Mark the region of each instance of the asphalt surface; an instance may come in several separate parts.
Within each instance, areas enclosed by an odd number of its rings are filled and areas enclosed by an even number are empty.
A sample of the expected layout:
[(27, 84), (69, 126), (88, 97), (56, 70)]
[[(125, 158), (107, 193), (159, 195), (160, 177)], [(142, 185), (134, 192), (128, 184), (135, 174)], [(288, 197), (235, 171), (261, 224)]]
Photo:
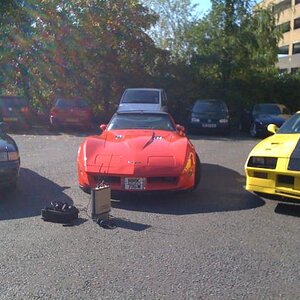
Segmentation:
[[(117, 227), (112, 230), (102, 228), (90, 219), (87, 212), (90, 197), (77, 187), (76, 155), (79, 145), (84, 138), (84, 134), (74, 132), (64, 133), (51, 133), (37, 128), (34, 133), (12, 134), (20, 148), (22, 166), (18, 188), (15, 193), (6, 195), (0, 192), (0, 229), (1, 235), (0, 258), (0, 299), (300, 299), (300, 206), (267, 201), (245, 191), (243, 187), (245, 181), (243, 167), (249, 151), (258, 141), (245, 136), (230, 136), (225, 138), (216, 136), (190, 136), (203, 163), (201, 184), (194, 193), (121, 197), (113, 197), (111, 214)], [(71, 226), (42, 221), (40, 211), (52, 201), (67, 201), (80, 209), (80, 218)]]

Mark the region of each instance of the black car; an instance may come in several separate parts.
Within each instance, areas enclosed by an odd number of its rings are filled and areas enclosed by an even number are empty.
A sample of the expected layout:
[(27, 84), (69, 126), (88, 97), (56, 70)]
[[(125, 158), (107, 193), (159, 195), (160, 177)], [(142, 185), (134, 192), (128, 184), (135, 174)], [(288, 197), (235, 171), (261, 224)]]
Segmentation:
[(262, 104), (257, 104), (253, 106), (251, 110), (244, 110), (241, 115), (239, 126), (240, 131), (248, 131), (252, 137), (263, 137), (268, 135), (267, 126), (270, 124), (274, 124), (279, 127), (291, 116), (291, 112), (289, 110), (286, 106), (282, 104), (270, 103), (260, 103)]
[(212, 132), (225, 134), (229, 134), (231, 125), (230, 120), (229, 111), (227, 106), (224, 101), (212, 99), (206, 100), (197, 100), (189, 111), (187, 126), (188, 132), (193, 133), (199, 132), (204, 133)]
[(17, 145), (13, 139), (8, 135), (5, 132), (7, 125), (1, 122), (0, 125), (0, 189), (14, 190), (16, 187), (19, 174), (20, 166), (20, 160), (19, 153)]

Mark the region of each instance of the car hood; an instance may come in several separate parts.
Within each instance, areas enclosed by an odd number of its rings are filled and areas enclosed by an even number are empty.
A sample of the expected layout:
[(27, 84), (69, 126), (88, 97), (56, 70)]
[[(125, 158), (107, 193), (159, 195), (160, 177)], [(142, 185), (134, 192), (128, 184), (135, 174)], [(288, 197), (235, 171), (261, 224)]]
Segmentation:
[(294, 150), (300, 138), (300, 134), (274, 134), (274, 135), (267, 138), (263, 140), (255, 146), (253, 150), (251, 151), (250, 156), (261, 156), (274, 157), (289, 158)]
[(280, 115), (259, 115), (255, 116), (255, 120), (256, 122), (260, 122), (264, 124), (277, 124), (275, 125), (280, 126), (291, 116), (289, 115), (284, 114)]
[(175, 132), (162, 131), (158, 130), (116, 130), (112, 131), (105, 131), (102, 135), (90, 137), (86, 139), (82, 146), (86, 159), (86, 166), (90, 172), (117, 174), (136, 174), (137, 168), (141, 172), (146, 172), (151, 169), (152, 174), (163, 176), (174, 176), (174, 173), (181, 171), (184, 165), (188, 148), (190, 145), (187, 138), (179, 135)]

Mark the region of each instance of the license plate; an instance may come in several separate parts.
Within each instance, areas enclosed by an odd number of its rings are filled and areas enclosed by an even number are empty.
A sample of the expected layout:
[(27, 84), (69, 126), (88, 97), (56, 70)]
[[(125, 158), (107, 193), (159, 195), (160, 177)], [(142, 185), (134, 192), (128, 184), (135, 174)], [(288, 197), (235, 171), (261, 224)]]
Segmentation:
[(14, 117), (3, 117), (3, 121), (5, 122), (14, 121), (18, 121), (18, 118)]
[(216, 128), (216, 124), (202, 124), (202, 127), (207, 128)]
[(71, 118), (67, 118), (67, 121), (70, 122), (76, 122), (77, 120), (78, 119)]
[(143, 190), (145, 185), (145, 178), (125, 178), (125, 189), (128, 190)]

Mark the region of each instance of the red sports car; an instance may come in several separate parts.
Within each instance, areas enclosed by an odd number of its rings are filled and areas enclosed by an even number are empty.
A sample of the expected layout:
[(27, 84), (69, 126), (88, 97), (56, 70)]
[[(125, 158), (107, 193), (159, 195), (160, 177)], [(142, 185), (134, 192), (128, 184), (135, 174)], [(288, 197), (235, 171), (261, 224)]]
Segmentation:
[(90, 192), (90, 188), (95, 188), (99, 183), (108, 183), (112, 190), (119, 191), (132, 191), (136, 192), (149, 191), (167, 191), (190, 190), (196, 187), (200, 179), (200, 161), (193, 145), (185, 135), (183, 127), (175, 124), (171, 116), (164, 112), (134, 112), (117, 112), (112, 118), (108, 125), (101, 125), (102, 134), (98, 136), (90, 136), (80, 145), (77, 156), (79, 185), (86, 192)]

